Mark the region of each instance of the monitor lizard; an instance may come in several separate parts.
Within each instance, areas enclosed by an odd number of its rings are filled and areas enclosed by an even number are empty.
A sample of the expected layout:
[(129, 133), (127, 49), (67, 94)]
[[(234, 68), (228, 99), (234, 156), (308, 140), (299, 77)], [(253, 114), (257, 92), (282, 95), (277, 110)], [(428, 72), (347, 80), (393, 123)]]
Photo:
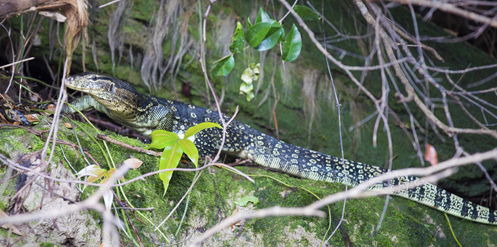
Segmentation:
[[(172, 100), (147, 95), (140, 93), (128, 83), (108, 76), (89, 73), (85, 73), (78, 75), (70, 76), (64, 81), (67, 87), (87, 94), (72, 103), (75, 108), (82, 111), (94, 108), (98, 111), (104, 113), (116, 122), (126, 126), (146, 136), (150, 137), (153, 130), (160, 129), (174, 132), (182, 138), (186, 130), (192, 126), (204, 122), (213, 122), (220, 123), (219, 113), (208, 109)], [(226, 139), (222, 151), (229, 154), (245, 159), (249, 158), (259, 165), (272, 168), (282, 172), (309, 179), (332, 182), (346, 183), (351, 186), (355, 186), (367, 180), (385, 173), (386, 169), (344, 159), (345, 167), (339, 158), (324, 154), (287, 143), (260, 132), (239, 121), (234, 120), (226, 129)], [(436, 186), (428, 183), (414, 188), (398, 192), (394, 194), (434, 208), (461, 218), (486, 224), (497, 225), (497, 212), (488, 208), (473, 203)], [(222, 130), (215, 128), (210, 128), (197, 133), (193, 140), (199, 151), (200, 157), (211, 156), (217, 151), (221, 143)], [(412, 176), (403, 176), (391, 181), (391, 185), (398, 185), (419, 179)], [(370, 187), (370, 189), (380, 189), (389, 185), (385, 182)], [(63, 113), (75, 113), (74, 109), (64, 105)], [(223, 114), (224, 119), (230, 119)]]

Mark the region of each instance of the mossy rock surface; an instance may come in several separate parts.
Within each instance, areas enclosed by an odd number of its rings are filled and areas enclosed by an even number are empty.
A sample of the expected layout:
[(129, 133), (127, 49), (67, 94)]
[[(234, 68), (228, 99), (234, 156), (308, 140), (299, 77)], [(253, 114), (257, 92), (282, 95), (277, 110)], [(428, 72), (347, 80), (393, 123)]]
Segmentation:
[[(243, 212), (275, 206), (288, 207), (303, 207), (317, 200), (308, 190), (321, 197), (344, 190), (344, 185), (301, 179), (276, 172), (268, 171), (259, 167), (237, 167), (244, 173), (252, 175), (256, 183), (252, 183), (240, 176), (220, 168), (212, 167), (205, 170), (192, 191), (188, 207), (183, 202), (169, 220), (159, 228), (162, 233), (154, 231), (154, 226), (163, 220), (184, 194), (190, 185), (194, 175), (190, 172), (175, 172), (167, 194), (164, 197), (162, 183), (157, 176), (151, 176), (142, 181), (137, 181), (122, 188), (129, 202), (136, 208), (154, 208), (153, 211), (143, 211), (137, 216), (141, 221), (131, 216), (131, 221), (136, 229), (142, 242), (147, 246), (172, 243), (185, 207), (188, 211), (174, 242), (190, 241), (236, 211)], [(333, 246), (342, 246), (351, 243), (355, 245), (400, 246), (453, 246), (455, 242), (443, 213), (402, 198), (392, 197), (379, 233), (373, 234), (385, 201), (383, 197), (375, 197), (347, 201), (346, 206), (345, 221), (328, 243)], [(326, 218), (292, 216), (250, 219), (232, 227), (225, 229), (205, 242), (206, 246), (232, 245), (267, 246), (293, 246), (302, 245), (315, 246), (320, 245), (330, 223), (333, 230), (341, 216), (342, 202), (330, 205), (331, 215), (326, 207), (322, 209), (328, 214)], [(0, 136), (3, 141), (0, 148), (3, 152), (11, 154), (11, 159), (32, 153), (42, 148), (42, 143), (38, 137), (22, 129), (14, 128), (1, 128)], [(490, 246), (495, 245), (497, 241), (494, 237), (497, 232), (497, 227), (479, 224), (449, 216), (455, 234), (464, 246), (477, 242)], [(98, 161), (102, 167), (107, 167), (106, 160), (98, 146), (90, 137), (96, 138), (94, 130), (86, 124), (78, 123), (74, 130), (68, 129), (61, 122), (59, 138), (77, 144), (76, 133), (82, 147)], [(130, 171), (126, 176), (127, 180), (157, 169), (158, 158), (128, 150), (112, 144), (107, 144), (113, 161), (118, 165), (131, 156), (145, 162), (139, 169)], [(79, 151), (64, 145), (57, 145), (54, 154), (54, 163), (71, 170), (69, 163), (77, 170), (82, 169), (86, 163)], [(249, 195), (257, 197), (260, 202), (242, 207), (236, 204), (241, 198)], [(119, 136), (112, 133), (106, 133), (113, 138), (137, 146), (146, 147), (139, 141)], [(81, 201), (90, 196), (96, 190), (89, 186), (81, 195)], [(92, 212), (95, 221), (102, 223), (100, 214)], [(9, 203), (4, 199), (2, 203), (2, 210), (7, 211)], [(16, 189), (10, 188), (4, 198), (12, 196)], [(34, 129), (47, 129), (42, 123)], [(132, 241), (122, 234), (123, 241), (127, 242)], [(125, 215), (118, 209), (118, 215), (122, 219)], [(5, 238), (6, 230), (0, 230)], [(103, 147), (103, 141), (98, 141), (99, 145)], [(283, 185), (278, 180), (290, 186)]]

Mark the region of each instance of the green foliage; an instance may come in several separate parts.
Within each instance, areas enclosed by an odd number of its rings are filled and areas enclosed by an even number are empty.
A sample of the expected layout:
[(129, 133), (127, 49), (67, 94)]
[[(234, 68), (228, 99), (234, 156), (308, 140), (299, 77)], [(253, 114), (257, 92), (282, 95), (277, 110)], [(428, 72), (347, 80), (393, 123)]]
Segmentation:
[(268, 50), (272, 48), (276, 45), (277, 42), (282, 40), (285, 34), (283, 27), (277, 22), (275, 21), (274, 20), (271, 24), (269, 31), (267, 32), (263, 40), (255, 47), (253, 47), (259, 51), (264, 51)]
[(255, 24), (260, 23), (267, 22), (271, 22), (272, 20), (265, 11), (261, 8), (260, 9), (258, 13), (258, 16), (256, 18)]
[(301, 51), (302, 42), (300, 33), (295, 25), (293, 25), (291, 30), (285, 39), (283, 46), (283, 50), (282, 59), (289, 62), (294, 61), (299, 55)]
[[(243, 50), (244, 40), (252, 47), (259, 51), (266, 51), (272, 48), (280, 41), (282, 45), (282, 59), (289, 62), (293, 61), (299, 56), (302, 45), (301, 35), (294, 24), (289, 34), (285, 37), (285, 32), (281, 23), (270, 18), (268, 14), (261, 8), (259, 11), (254, 23), (252, 24), (249, 18), (247, 20), (247, 32), (243, 35), (243, 28), (240, 22), (238, 22), (231, 41), (229, 48), (232, 54), (220, 59), (212, 71), (212, 76), (227, 76), (232, 70), (235, 64), (233, 55), (239, 53)], [(240, 94), (246, 95), (247, 101), (251, 101), (255, 96), (253, 92), (253, 86), (252, 82), (257, 80), (259, 75), (259, 63), (257, 63), (257, 72), (255, 72), (252, 63), (242, 74), (241, 78), (243, 82), (240, 86)], [(320, 19), (318, 15), (310, 9), (306, 7), (296, 6), (295, 10), (305, 19), (312, 20)]]
[(198, 160), (199, 156), (198, 154), (198, 150), (195, 145), (191, 140), (187, 139), (181, 139), (177, 141), (179, 142), (178, 143), (183, 152), (185, 153), (196, 166), (198, 166)]
[(157, 149), (162, 149), (166, 147), (171, 142), (178, 140), (180, 138), (175, 133), (163, 130), (156, 130), (151, 133), (152, 141), (148, 148), (148, 149), (152, 148)]
[(237, 22), (237, 26), (233, 35), (229, 48), (232, 53), (238, 53), (242, 52), (244, 45), (244, 35), (243, 28), (240, 22)]
[[(156, 130), (151, 133), (152, 141), (148, 148), (159, 149), (164, 149), (160, 161), (159, 170), (168, 169), (173, 169), (177, 167), (184, 152), (194, 164), (198, 168), (198, 159), (199, 157), (198, 150), (193, 142), (188, 139), (200, 131), (212, 127), (222, 128), (220, 124), (209, 122), (204, 122), (189, 128), (185, 133), (183, 138), (181, 138), (175, 133), (163, 130)], [(167, 171), (159, 174), (160, 179), (163, 181), (164, 190), (164, 194), (166, 193), (173, 173), (173, 171)]]
[(321, 19), (318, 14), (308, 7), (304, 6), (300, 6), (298, 5), (294, 7), (294, 11), (304, 20), (308, 20), (310, 21), (315, 20), (319, 20)]
[(254, 205), (258, 203), (259, 201), (259, 199), (257, 197), (253, 196), (246, 196), (242, 198), (237, 202), (234, 202), (238, 205), (243, 207), (247, 205), (250, 202), (252, 202)]
[(258, 80), (259, 79), (260, 71), (260, 63), (254, 64), (256, 63), (251, 63), (248, 68), (243, 71), (241, 78), (243, 82), (240, 86), (240, 94), (245, 94), (247, 98), (247, 101), (251, 101), (255, 95), (252, 91), (253, 89), (253, 82)]
[(260, 51), (264, 51), (268, 50), (272, 48), (276, 45), (278, 41), (282, 41), (285, 33), (283, 28), (280, 23), (275, 20), (271, 19), (265, 11), (261, 8), (256, 19), (254, 25), (249, 26), (245, 36), (247, 41), (249, 45), (256, 49)]
[(257, 47), (264, 39), (269, 31), (271, 27), (271, 23), (264, 22), (262, 23), (257, 23), (253, 25), (253, 26), (249, 28), (245, 35), (246, 40), (249, 44), (249, 45), (253, 47)]
[(234, 67), (235, 63), (234, 59), (233, 54), (230, 55), (223, 58), (217, 63), (212, 72), (213, 76), (226, 76), (231, 72)]
[[(173, 169), (177, 167), (182, 156), (183, 151), (177, 140), (169, 143), (165, 147), (161, 156), (159, 170), (168, 169)], [(160, 179), (163, 181), (164, 191), (164, 196), (167, 191), (169, 183), (172, 177), (173, 171), (167, 171), (159, 174)]]
[(221, 128), (222, 128), (222, 126), (216, 123), (208, 122), (204, 122), (199, 124), (198, 124), (189, 128), (185, 133), (184, 138), (188, 138), (194, 135), (200, 131), (205, 129), (214, 127)]

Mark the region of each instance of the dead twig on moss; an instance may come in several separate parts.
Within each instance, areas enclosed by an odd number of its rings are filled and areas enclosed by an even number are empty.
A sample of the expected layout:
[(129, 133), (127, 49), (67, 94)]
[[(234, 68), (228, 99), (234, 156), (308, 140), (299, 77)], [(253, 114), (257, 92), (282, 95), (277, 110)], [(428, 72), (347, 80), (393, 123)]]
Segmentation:
[(147, 150), (142, 148), (133, 146), (126, 143), (121, 142), (111, 138), (110, 137), (106, 135), (98, 134), (97, 136), (98, 138), (109, 142), (122, 147), (135, 151), (152, 155), (159, 157), (162, 155), (162, 152), (156, 152), (151, 150)]

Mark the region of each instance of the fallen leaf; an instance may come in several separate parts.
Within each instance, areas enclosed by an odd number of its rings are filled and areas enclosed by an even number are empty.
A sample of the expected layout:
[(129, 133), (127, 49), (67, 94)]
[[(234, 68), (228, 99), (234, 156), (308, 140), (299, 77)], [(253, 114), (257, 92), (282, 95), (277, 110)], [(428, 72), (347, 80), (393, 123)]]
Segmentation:
[(46, 109), (46, 111), (48, 111), (54, 113), (56, 108), (57, 107), (53, 104), (49, 104)]
[(136, 169), (140, 167), (143, 163), (144, 162), (140, 160), (135, 158), (130, 158), (126, 160), (123, 163), (123, 165), (127, 165), (129, 167), (133, 169)]
[(71, 124), (67, 122), (64, 122), (65, 127), (69, 129), (72, 129), (73, 128)]
[(15, 104), (15, 101), (10, 98), (7, 94), (0, 94), (0, 102), (4, 107), (9, 109), (13, 109)]
[(81, 170), (76, 174), (78, 177), (89, 176), (87, 180), (89, 182), (93, 182), (103, 177), (107, 171), (108, 170), (103, 169), (96, 165), (91, 165), (86, 167)]
[(36, 124), (40, 122), (37, 116), (37, 115), (30, 114), (28, 115), (23, 115), (26, 117), (27, 121), (33, 124)]
[(438, 164), (438, 158), (436, 150), (433, 146), (429, 144), (425, 144), (425, 154), (424, 159), (429, 162), (432, 166), (434, 166)]

